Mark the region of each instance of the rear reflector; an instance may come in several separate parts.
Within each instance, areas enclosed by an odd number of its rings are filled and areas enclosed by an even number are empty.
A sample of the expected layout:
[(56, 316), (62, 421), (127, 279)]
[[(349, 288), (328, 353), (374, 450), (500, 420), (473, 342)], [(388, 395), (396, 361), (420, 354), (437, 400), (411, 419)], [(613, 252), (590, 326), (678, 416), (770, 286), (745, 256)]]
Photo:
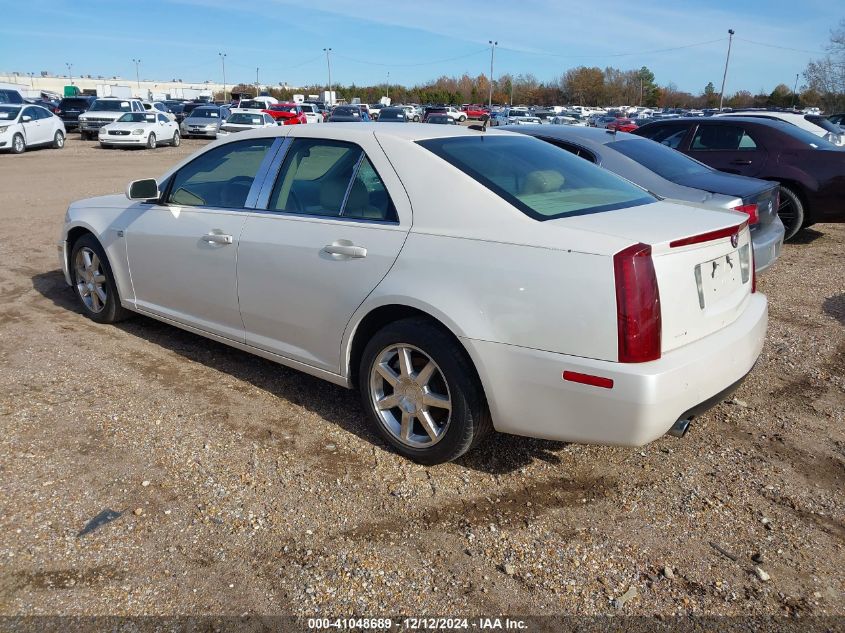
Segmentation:
[(562, 375), (564, 380), (592, 386), (610, 389), (612, 388), (614, 383), (612, 379), (592, 375), (569, 371), (564, 371)]
[(751, 250), (751, 268), (752, 280), (751, 293), (756, 293), (756, 285), (757, 281), (756, 276), (756, 266), (754, 252), (752, 247)]
[(746, 213), (749, 217), (748, 223), (752, 225), (759, 223), (758, 206), (756, 203), (751, 203), (738, 206), (732, 209), (739, 212)]
[(709, 232), (677, 240), (670, 242), (670, 247), (672, 248), (685, 246), (707, 242), (735, 235), (742, 231), (748, 224), (748, 220), (739, 225)]
[(638, 243), (616, 254), (613, 259), (615, 276), (617, 308), (618, 346), (618, 362), (633, 363), (645, 362), (658, 359), (661, 355), (661, 332), (662, 328), (659, 290), (649, 245)]

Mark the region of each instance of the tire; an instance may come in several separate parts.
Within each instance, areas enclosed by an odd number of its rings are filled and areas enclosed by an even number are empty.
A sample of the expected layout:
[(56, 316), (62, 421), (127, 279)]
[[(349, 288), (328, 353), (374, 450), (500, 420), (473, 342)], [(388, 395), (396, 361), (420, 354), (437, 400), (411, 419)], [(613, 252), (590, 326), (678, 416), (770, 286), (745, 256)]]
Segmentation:
[[(70, 260), (70, 271), (75, 293), (84, 314), (95, 322), (107, 324), (127, 319), (132, 313), (121, 306), (117, 289), (113, 274), (103, 248), (93, 235), (87, 234), (79, 238), (73, 245)], [(86, 256), (92, 265), (86, 266)]]
[(21, 134), (17, 133), (13, 137), (11, 145), (11, 152), (15, 154), (23, 154), (26, 150), (26, 144), (24, 139)]
[(458, 121), (461, 123), (465, 122), (467, 117), (465, 116), (459, 116)]
[(90, 136), (88, 132), (82, 131), (80, 131), (80, 136), (81, 140), (85, 141), (90, 140)]
[(181, 143), (181, 139), (180, 135), (178, 131), (177, 130), (174, 134), (170, 144), (174, 147), (179, 147)]
[(787, 186), (781, 185), (779, 189), (780, 199), (780, 203), (778, 209), (778, 214), (784, 225), (785, 231), (784, 241), (791, 240), (804, 227), (806, 219), (805, 215), (804, 206), (796, 191)]
[(146, 145), (147, 149), (154, 149), (157, 147), (156, 138), (154, 133), (151, 133), (148, 138), (148, 140)]
[(62, 149), (65, 144), (65, 136), (60, 130), (55, 133), (52, 146), (55, 149)]
[(106, 144), (101, 142), (100, 145), (102, 149), (111, 149), (111, 146), (110, 146)]
[[(393, 322), (377, 332), (367, 344), (361, 358), (358, 381), (363, 404), (371, 423), (389, 445), (402, 455), (421, 464), (432, 465), (448, 462), (458, 458), (480, 442), (493, 428), (487, 404), (476, 373), (469, 358), (453, 337), (427, 319), (416, 317)], [(376, 401), (396, 403), (392, 408), (378, 409)], [(424, 419), (428, 424), (429, 432), (423, 424)], [(403, 356), (408, 359), (404, 363), (399, 358)]]

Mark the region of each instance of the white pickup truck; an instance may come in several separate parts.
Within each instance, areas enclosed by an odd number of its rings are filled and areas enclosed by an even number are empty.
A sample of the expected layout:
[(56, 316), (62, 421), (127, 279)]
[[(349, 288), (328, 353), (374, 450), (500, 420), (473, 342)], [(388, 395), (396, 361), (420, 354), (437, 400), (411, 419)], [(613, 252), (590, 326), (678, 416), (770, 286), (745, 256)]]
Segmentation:
[(125, 99), (112, 97), (96, 98), (90, 109), (79, 115), (79, 129), (82, 140), (97, 140), (99, 129), (113, 122), (128, 112), (146, 112), (142, 101), (138, 99)]

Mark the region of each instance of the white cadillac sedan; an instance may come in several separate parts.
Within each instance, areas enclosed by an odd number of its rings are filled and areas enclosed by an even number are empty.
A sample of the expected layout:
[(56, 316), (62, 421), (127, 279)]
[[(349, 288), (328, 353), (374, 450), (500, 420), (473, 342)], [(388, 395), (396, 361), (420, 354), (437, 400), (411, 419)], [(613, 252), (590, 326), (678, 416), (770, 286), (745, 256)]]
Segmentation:
[(111, 323), (138, 312), (359, 391), (370, 421), (387, 442), (404, 455), (427, 465), (456, 459), (492, 430), (566, 441), (642, 445), (668, 432), (683, 434), (690, 418), (725, 396), (751, 370), (761, 351), (767, 323), (767, 299), (756, 291), (747, 215), (658, 200), (634, 185), (563, 150), (524, 135), (459, 127), (412, 124), (393, 126), (358, 124), (287, 126), (244, 132), (214, 142), (159, 178), (133, 181), (124, 194), (82, 200), (69, 207), (58, 246), (66, 281), (75, 289), (82, 311), (96, 322)]
[(98, 138), (102, 147), (107, 148), (119, 146), (140, 147), (155, 149), (159, 144), (166, 143), (175, 147), (180, 145), (181, 141), (178, 124), (170, 119), (165, 114), (158, 112), (128, 112), (115, 121), (100, 128)]

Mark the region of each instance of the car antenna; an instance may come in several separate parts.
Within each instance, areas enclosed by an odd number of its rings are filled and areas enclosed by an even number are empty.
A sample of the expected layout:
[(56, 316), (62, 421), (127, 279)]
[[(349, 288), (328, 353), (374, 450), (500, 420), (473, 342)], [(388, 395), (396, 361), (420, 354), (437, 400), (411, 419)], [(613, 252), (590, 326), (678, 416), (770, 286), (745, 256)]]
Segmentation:
[(481, 118), (482, 122), (482, 125), (473, 125), (467, 126), (471, 129), (476, 131), (485, 132), (490, 118), (488, 114), (484, 114)]

